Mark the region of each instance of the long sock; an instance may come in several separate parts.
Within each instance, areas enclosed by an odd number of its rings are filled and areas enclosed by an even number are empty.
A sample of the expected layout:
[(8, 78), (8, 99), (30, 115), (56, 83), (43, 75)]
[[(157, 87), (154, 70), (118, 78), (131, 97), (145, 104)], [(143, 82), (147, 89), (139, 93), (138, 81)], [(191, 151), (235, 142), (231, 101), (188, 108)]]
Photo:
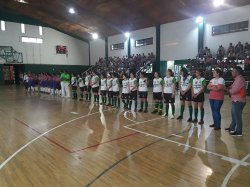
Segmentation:
[(189, 106), (189, 112), (190, 118), (192, 118), (193, 110), (192, 106)]
[(161, 102), (159, 102), (159, 107), (161, 111), (163, 108), (163, 103)]
[(129, 110), (131, 110), (132, 102), (132, 100), (129, 100)]
[(172, 102), (171, 106), (172, 110), (172, 115), (176, 114), (175, 113), (175, 106)]
[(107, 97), (104, 96), (104, 103), (105, 105), (107, 101)]
[(126, 103), (124, 99), (122, 99), (123, 105), (124, 103), (124, 108), (127, 108), (127, 101)]
[(91, 96), (92, 98), (91, 93), (88, 94), (89, 98), (87, 99), (91, 100)]
[(137, 110), (137, 100), (135, 100), (135, 110)]
[(205, 119), (204, 118), (204, 108), (201, 108), (203, 109), (199, 109), (201, 110), (200, 113), (201, 120)]
[(97, 101), (99, 104), (99, 95), (96, 95)]
[(184, 117), (183, 116), (184, 110), (185, 110), (185, 106), (183, 105), (181, 105), (180, 113), (180, 116)]
[(118, 103), (117, 107), (120, 107), (120, 98), (117, 98)]
[(148, 101), (146, 101), (145, 104), (145, 110), (147, 110), (148, 106)]
[(117, 97), (114, 97), (113, 104), (113, 106), (116, 106), (117, 102)]
[(108, 100), (108, 105), (111, 105), (111, 97), (109, 95)]
[(80, 96), (82, 100), (83, 98), (83, 93), (80, 93)]
[(159, 102), (157, 100), (155, 103), (155, 109), (158, 109), (159, 105)]
[(195, 108), (194, 111), (194, 116), (197, 121), (198, 113), (198, 108)]
[(141, 101), (140, 109), (143, 110), (144, 103), (145, 102)]
[(88, 100), (88, 94), (86, 92), (85, 99)]
[(96, 98), (97, 98), (95, 94), (94, 96), (94, 102), (96, 102)]
[(168, 117), (169, 109), (169, 104), (167, 102), (166, 107), (166, 114)]

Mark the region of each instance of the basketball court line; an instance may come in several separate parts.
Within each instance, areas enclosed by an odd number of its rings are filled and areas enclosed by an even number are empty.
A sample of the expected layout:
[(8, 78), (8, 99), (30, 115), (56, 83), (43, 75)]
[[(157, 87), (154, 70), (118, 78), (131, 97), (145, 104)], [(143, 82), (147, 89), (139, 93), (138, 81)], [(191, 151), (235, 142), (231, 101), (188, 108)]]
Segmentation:
[[(41, 134), (37, 137), (33, 139), (24, 145), (16, 151), (11, 155), (3, 162), (0, 165), (0, 170), (10, 161), (23, 150), (35, 141), (39, 139), (45, 135), (61, 127), (70, 123), (86, 117), (92, 116), (93, 115), (101, 113), (99, 111), (91, 114), (84, 115), (68, 121), (61, 124)], [(103, 110), (106, 111), (110, 111), (108, 110)]]
[[(153, 138), (161, 139), (168, 142), (176, 144), (179, 146), (182, 146), (186, 148), (190, 148), (195, 150), (198, 151), (209, 154), (214, 155), (219, 157), (223, 160), (236, 164), (239, 164), (243, 166), (249, 166), (250, 164), (250, 163), (246, 162), (243, 162), (240, 160), (223, 155), (210, 151), (203, 149), (192, 146), (182, 143), (172, 140), (159, 136), (143, 131), (132, 128), (129, 126), (133, 126), (137, 124), (130, 124), (132, 125), (127, 125), (123, 127), (129, 129), (131, 129), (130, 130), (144, 134), (148, 136), (155, 137)], [(179, 135), (178, 133), (177, 135)]]
[(245, 156), (241, 161), (240, 159), (240, 163), (236, 164), (228, 173), (224, 179), (224, 180), (221, 187), (226, 187), (230, 179), (234, 173), (238, 168), (239, 167), (249, 158), (250, 158), (250, 152), (249, 154)]
[[(72, 153), (72, 151), (71, 151), (67, 148), (54, 140), (46, 136), (42, 136), (53, 144), (61, 148), (67, 152), (70, 153)], [(24, 122), (16, 118), (13, 118), (21, 124), (29, 128), (38, 134), (41, 135), (42, 133), (38, 131)]]
[[(129, 158), (135, 154), (146, 148), (150, 147), (150, 146), (162, 141), (163, 141), (163, 139), (159, 139), (155, 141), (146, 145), (135, 151), (127, 155), (121, 159), (117, 161), (102, 172), (92, 180), (86, 185), (85, 186), (85, 187), (89, 187), (94, 183), (100, 178), (112, 169), (123, 161)], [(164, 138), (170, 138), (174, 136), (172, 135), (170, 135)], [(184, 131), (178, 134), (176, 135), (180, 135), (186, 132), (187, 131)], [(156, 118), (155, 120), (159, 119), (160, 118)], [(144, 122), (148, 122), (149, 120), (148, 121), (144, 121)], [(150, 121), (152, 121), (151, 119)]]

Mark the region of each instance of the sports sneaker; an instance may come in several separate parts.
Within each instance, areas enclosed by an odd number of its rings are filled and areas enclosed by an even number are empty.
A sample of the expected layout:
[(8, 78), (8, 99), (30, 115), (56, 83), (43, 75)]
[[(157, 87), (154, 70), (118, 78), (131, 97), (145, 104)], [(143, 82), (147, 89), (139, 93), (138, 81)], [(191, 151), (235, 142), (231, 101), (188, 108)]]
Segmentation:
[(214, 127), (214, 130), (220, 130), (222, 128), (218, 127)]
[(171, 115), (171, 119), (174, 119), (176, 117), (173, 115)]
[(242, 133), (232, 132), (230, 132), (230, 135), (235, 136), (242, 136)]
[(202, 125), (203, 123), (204, 125), (204, 120), (200, 120), (198, 124)]
[(144, 113), (148, 113), (148, 110), (146, 109), (145, 108)]
[(162, 115), (162, 111), (160, 110), (158, 113), (158, 115)]
[(137, 112), (137, 109), (134, 109), (134, 112)]
[(198, 121), (199, 120), (195, 119), (191, 122), (193, 123), (197, 123)]
[(184, 119), (182, 118), (184, 117), (180, 116), (176, 118), (179, 120)]
[[(225, 131), (231, 132), (230, 127), (226, 128), (225, 127)], [(234, 132), (234, 131), (233, 130), (233, 132)]]
[(190, 118), (186, 121), (188, 122), (192, 122), (192, 118)]
[(139, 109), (138, 112), (143, 112), (143, 109)]
[(159, 111), (156, 109), (155, 109), (150, 113), (155, 114)]
[(213, 124), (211, 125), (208, 126), (210, 127), (215, 127), (215, 125)]

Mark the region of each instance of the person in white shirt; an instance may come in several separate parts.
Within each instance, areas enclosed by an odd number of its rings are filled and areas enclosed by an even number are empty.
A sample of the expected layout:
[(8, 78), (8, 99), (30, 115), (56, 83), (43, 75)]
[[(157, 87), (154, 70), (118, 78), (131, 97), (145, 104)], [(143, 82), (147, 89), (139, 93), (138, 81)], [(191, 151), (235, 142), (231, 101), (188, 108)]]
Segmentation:
[(113, 104), (112, 103), (113, 99), (113, 95), (112, 82), (111, 74), (109, 72), (107, 75), (107, 88), (108, 98), (108, 102), (107, 106), (112, 106)]
[(101, 75), (101, 89), (100, 96), (101, 94), (102, 104), (101, 102), (102, 105), (106, 104), (106, 101), (107, 97), (106, 99), (107, 91), (107, 82), (106, 75), (107, 74), (103, 73)]
[(194, 109), (194, 120), (191, 122), (196, 123), (198, 122), (197, 116), (198, 118), (198, 105), (200, 109), (200, 119), (199, 124), (204, 124), (204, 102), (205, 98), (204, 94), (206, 86), (206, 82), (205, 78), (200, 75), (202, 75), (202, 71), (200, 70), (196, 70), (195, 75), (196, 73), (196, 77), (197, 78), (193, 79), (192, 88), (192, 93)]
[(89, 72), (86, 72), (85, 83), (85, 91), (86, 101), (91, 101), (91, 76)]
[(143, 112), (144, 104), (145, 102), (145, 108), (144, 113), (147, 113), (148, 111), (148, 103), (147, 99), (148, 93), (148, 80), (147, 80), (145, 72), (141, 72), (140, 74), (139, 85), (138, 89), (139, 91), (139, 97), (141, 102), (139, 111), (137, 112)]
[(71, 78), (71, 85), (72, 91), (73, 99), (77, 99), (77, 79), (74, 73), (72, 73)]
[(180, 71), (180, 78), (179, 82), (180, 92), (180, 105), (181, 103), (180, 115), (177, 119), (181, 120), (182, 118), (183, 120), (183, 115), (185, 108), (185, 101), (188, 104), (189, 108), (189, 114), (190, 116), (188, 120), (186, 121), (191, 122), (192, 122), (192, 116), (193, 110), (191, 100), (192, 102), (192, 91), (191, 93), (192, 88), (192, 84), (193, 80), (192, 76), (188, 75), (188, 70), (186, 68), (182, 68)]
[(113, 100), (112, 104), (113, 102), (113, 107), (115, 108), (119, 108), (120, 106), (120, 101), (119, 94), (120, 96), (119, 89), (119, 78), (118, 80), (119, 75), (117, 73), (113, 73), (112, 76), (112, 86)]
[(129, 83), (128, 76), (127, 74), (123, 74), (122, 77), (123, 78), (122, 85), (122, 93), (121, 98), (124, 105), (124, 109), (127, 110), (128, 110), (129, 98)]
[(166, 106), (166, 112), (165, 117), (168, 117), (169, 109), (169, 103), (171, 106), (172, 110), (172, 114), (171, 118), (173, 119), (174, 118), (175, 110), (175, 94), (176, 84), (176, 80), (174, 76), (173, 71), (170, 69), (169, 68), (166, 72), (166, 77), (164, 79), (164, 91), (163, 89), (164, 94), (163, 94)]
[(129, 85), (129, 93), (130, 91), (129, 98), (129, 110), (131, 110), (132, 103), (133, 99), (135, 104), (134, 112), (137, 112), (137, 96), (138, 98), (137, 93), (138, 81), (135, 77), (135, 73), (131, 72), (130, 74)]
[(80, 90), (80, 101), (84, 100), (83, 99), (84, 89), (84, 82), (82, 77), (81, 74), (78, 74), (78, 80), (77, 80)]
[(154, 74), (153, 85), (153, 97), (155, 104), (155, 109), (151, 112), (152, 114), (159, 113), (157, 114), (162, 115), (163, 104), (162, 101), (162, 93), (164, 81), (163, 80), (160, 76), (159, 72), (155, 72)]
[(92, 92), (94, 96), (94, 103), (99, 103), (99, 81), (100, 81), (98, 76), (94, 70), (92, 73), (91, 83), (92, 91)]

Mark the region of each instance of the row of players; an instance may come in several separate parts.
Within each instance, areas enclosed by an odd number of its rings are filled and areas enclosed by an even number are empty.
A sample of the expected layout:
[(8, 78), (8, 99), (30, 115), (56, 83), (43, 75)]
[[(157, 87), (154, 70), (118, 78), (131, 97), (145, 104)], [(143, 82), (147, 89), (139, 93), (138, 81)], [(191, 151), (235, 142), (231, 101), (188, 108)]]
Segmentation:
[[(83, 96), (85, 95), (85, 99), (89, 101), (91, 100), (91, 93), (93, 93), (95, 103), (99, 103), (99, 94), (101, 98), (101, 104), (108, 104), (106, 105), (120, 108), (120, 97), (124, 106), (124, 110), (131, 110), (132, 103), (134, 102), (134, 111), (137, 112), (137, 102), (138, 97), (137, 94), (139, 94), (140, 104), (140, 108), (138, 112), (148, 112), (148, 80), (143, 72), (140, 73), (139, 82), (134, 73), (130, 73), (130, 77), (124, 73), (122, 76), (122, 87), (121, 96), (120, 96), (119, 77), (117, 74), (102, 74), (100, 79), (95, 72), (92, 72), (92, 77), (88, 72), (84, 80), (81, 76), (71, 78), (71, 85), (74, 98), (77, 98), (77, 88), (79, 85), (81, 97), (80, 100), (83, 100)], [(180, 116), (176, 119), (183, 119), (183, 115), (185, 107), (185, 102), (188, 104), (190, 117), (189, 116), (188, 122), (198, 122), (198, 105), (200, 109), (200, 119), (199, 124), (203, 124), (204, 112), (204, 95), (206, 84), (205, 78), (201, 76), (202, 72), (200, 70), (196, 70), (196, 79), (189, 75), (187, 69), (182, 68), (180, 72), (180, 76), (179, 80), (176, 79), (171, 69), (166, 70), (166, 77), (161, 78), (158, 72), (154, 72), (153, 87), (153, 93), (154, 105), (155, 107), (152, 113), (162, 115), (163, 113), (163, 103), (165, 103), (166, 110), (165, 113), (165, 117), (168, 117), (170, 105), (171, 107), (171, 118), (174, 118), (175, 112), (175, 106), (176, 84), (177, 81), (179, 82), (180, 90), (180, 99), (181, 103)], [(192, 104), (192, 100), (194, 107), (194, 119), (192, 120), (193, 109)], [(99, 92), (99, 84), (100, 86), (100, 95)]]

